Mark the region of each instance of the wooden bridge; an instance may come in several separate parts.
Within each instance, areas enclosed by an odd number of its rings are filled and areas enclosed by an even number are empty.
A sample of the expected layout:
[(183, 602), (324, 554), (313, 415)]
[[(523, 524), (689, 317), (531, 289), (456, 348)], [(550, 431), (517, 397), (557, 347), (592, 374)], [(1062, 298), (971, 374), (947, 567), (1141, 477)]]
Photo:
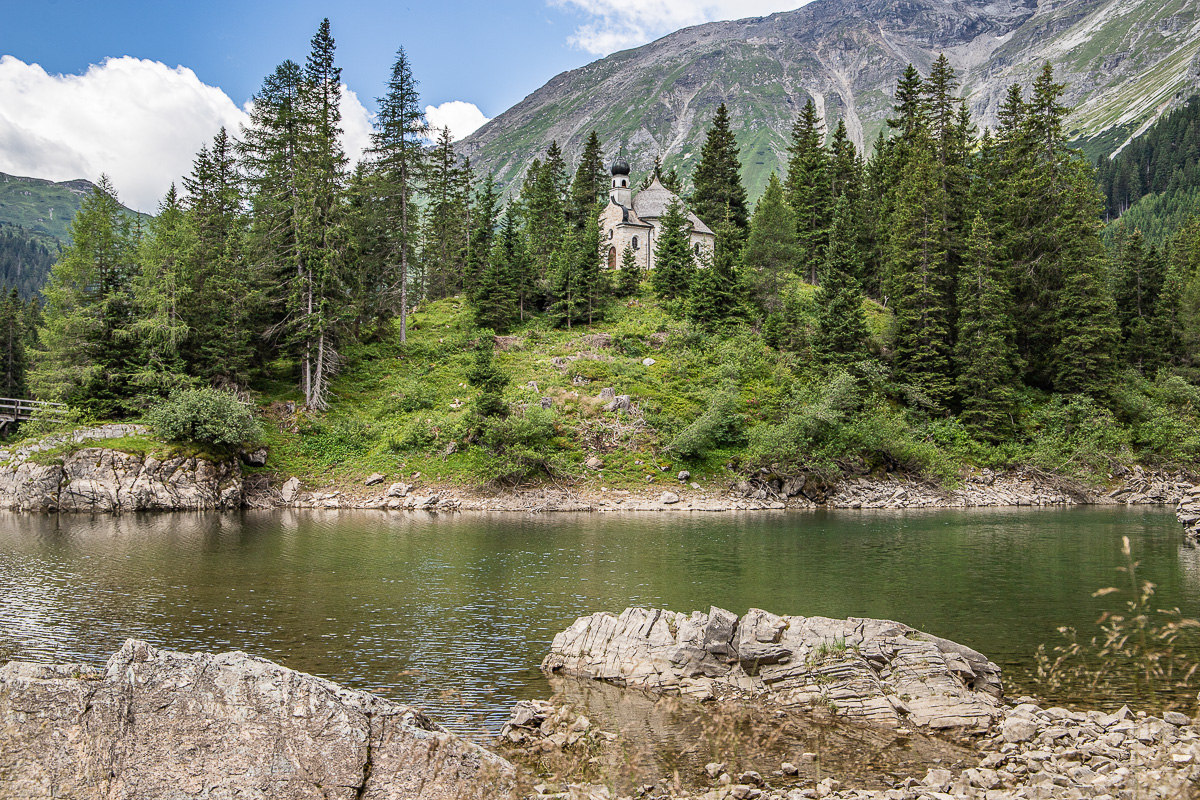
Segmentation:
[(0, 398), (0, 432), (12, 422), (25, 421), (35, 418), (44, 418), (55, 419), (64, 414), (67, 408), (66, 404), (50, 402), (22, 399)]

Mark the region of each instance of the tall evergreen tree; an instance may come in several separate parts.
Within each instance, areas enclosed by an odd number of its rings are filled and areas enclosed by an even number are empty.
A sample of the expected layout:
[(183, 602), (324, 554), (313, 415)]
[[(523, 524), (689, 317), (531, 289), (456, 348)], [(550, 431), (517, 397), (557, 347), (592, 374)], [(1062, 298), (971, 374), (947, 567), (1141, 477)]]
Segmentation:
[(1123, 354), (1127, 364), (1143, 374), (1152, 374), (1162, 362), (1153, 327), (1153, 323), (1165, 276), (1165, 266), (1153, 246), (1147, 253), (1140, 230), (1126, 236), (1119, 234), (1114, 256), (1112, 290), (1121, 332)]
[(957, 386), (962, 405), (961, 420), (972, 434), (982, 439), (998, 441), (1010, 435), (1015, 428), (1016, 396), (1020, 370), (1015, 341), (1016, 336), (1012, 310), (1010, 279), (999, 260), (986, 223), (981, 215), (976, 214), (968, 240), (963, 275), (958, 287), (959, 314), (956, 359), (958, 370)]
[(832, 191), (830, 158), (824, 146), (824, 136), (815, 106), (810, 98), (805, 104), (792, 128), (787, 174), (785, 180), (786, 198), (795, 214), (801, 261), (797, 268), (815, 285), (824, 262), (824, 250), (829, 234), (834, 196)]
[(20, 298), (18, 289), (14, 286), (0, 305), (0, 392), (7, 398), (25, 398), (27, 394), (26, 375), (28, 367), (28, 355), (26, 347), (27, 334), (25, 328), (25, 307)]
[(493, 245), (487, 265), (481, 273), (474, 289), (473, 302), (476, 324), (482, 328), (491, 328), (499, 332), (506, 331), (518, 315), (517, 299), (514, 291), (510, 267), (511, 251), (503, 240), (499, 239)]
[(784, 197), (784, 190), (776, 175), (771, 173), (764, 193), (756, 205), (743, 257), (744, 263), (754, 276), (754, 292), (757, 303), (768, 314), (779, 311), (782, 305), (782, 290), (798, 261), (800, 250), (797, 243), (795, 215)]
[[(189, 257), (194, 251), (194, 233), (173, 184), (150, 224), (149, 235), (141, 239), (138, 256), (139, 268), (132, 282), (134, 315), (125, 331), (141, 349), (137, 364), (137, 372), (131, 376), (131, 382), (148, 394), (165, 394), (188, 383), (188, 367), (184, 359), (184, 346), (191, 332), (185, 317), (192, 291), (188, 275)], [(228, 296), (222, 299), (226, 305), (238, 305), (229, 302)]]
[(490, 260), (492, 245), (495, 240), (496, 229), (500, 212), (500, 198), (493, 175), (488, 174), (474, 191), (470, 216), (471, 220), (465, 280), (468, 290), (473, 292), (475, 283)]
[(701, 268), (697, 270), (693, 288), (688, 299), (687, 314), (690, 320), (710, 330), (744, 319), (746, 292), (739, 263), (740, 248), (736, 232), (730, 222), (725, 221), (717, 227), (714, 253), (701, 252)]
[(915, 147), (899, 184), (896, 205), (892, 215), (888, 259), (888, 294), (894, 298), (895, 314), (894, 356), (898, 376), (920, 389), (936, 409), (945, 409), (953, 394), (952, 341), (950, 294), (953, 288), (944, 223), (946, 197), (939, 182), (937, 165), (927, 150)]
[(608, 178), (604, 164), (604, 159), (600, 141), (596, 131), (592, 130), (587, 139), (570, 188), (570, 210), (572, 221), (578, 229), (582, 229), (592, 217), (596, 215), (598, 206), (608, 200)]
[(136, 268), (136, 240), (107, 176), (102, 176), (92, 193), (84, 199), (70, 226), (71, 243), (54, 266), (44, 291), (46, 303), (40, 337), (43, 347), (29, 381), (38, 397), (62, 401), (89, 409), (101, 417), (115, 416), (131, 410), (129, 376), (134, 357), (130, 343), (119, 336), (131, 318), (130, 282)]
[(424, 296), (432, 301), (462, 292), (470, 230), (469, 223), (469, 184), (466, 170), (459, 160), (452, 143), (449, 128), (443, 128), (433, 149), (427, 167), (425, 219), (421, 251), (424, 277)]
[(859, 259), (853, 221), (848, 199), (844, 195), (837, 202), (817, 298), (818, 313), (812, 342), (815, 358), (825, 364), (849, 365), (867, 358), (868, 334), (862, 294), (853, 272)]
[(728, 216), (741, 238), (745, 237), (749, 227), (747, 194), (741, 179), (741, 168), (738, 145), (734, 136), (726, 106), (723, 102), (718, 108), (701, 150), (701, 158), (693, 177), (694, 190), (691, 199), (692, 211), (708, 224), (715, 224)]
[(409, 272), (418, 238), (418, 230), (415, 198), (420, 191), (427, 161), (424, 142), (428, 129), (420, 104), (417, 86), (405, 51), (402, 46), (397, 52), (385, 96), (380, 99), (370, 151), (378, 181), (380, 213), (386, 233), (386, 270), (376, 278), (376, 294), (382, 307), (400, 318), (400, 343), (407, 342), (407, 317), (409, 305)]
[(659, 239), (654, 251), (654, 268), (651, 272), (651, 283), (657, 295), (664, 300), (687, 300), (695, 271), (695, 258), (690, 242), (691, 223), (686, 216), (682, 204), (672, 199), (659, 222)]
[(643, 278), (642, 271), (638, 263), (634, 251), (627, 244), (622, 253), (619, 270), (616, 282), (615, 294), (619, 297), (633, 297), (638, 291)]

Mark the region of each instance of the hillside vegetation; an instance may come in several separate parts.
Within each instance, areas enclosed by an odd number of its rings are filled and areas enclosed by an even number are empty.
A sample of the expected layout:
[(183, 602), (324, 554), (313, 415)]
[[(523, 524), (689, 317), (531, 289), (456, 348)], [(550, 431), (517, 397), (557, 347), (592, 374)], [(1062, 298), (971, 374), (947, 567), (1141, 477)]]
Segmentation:
[[(1030, 88), (1010, 88), (996, 129), (980, 135), (948, 59), (939, 57), (924, 75), (910, 64), (897, 79), (891, 117), (866, 160), (840, 124), (826, 145), (816, 104), (806, 102), (792, 122), (785, 173), (770, 174), (758, 202), (749, 202), (732, 115), (722, 104), (710, 118), (686, 205), (669, 197), (656, 225), (654, 270), (642, 274), (633, 241), (619, 253), (599, 222), (612, 180), (626, 180), (627, 165), (608, 168), (596, 133), (573, 164), (553, 141), (525, 172), (519, 194), (505, 204), (493, 180), (477, 178), (443, 130), (431, 146), (404, 50), (395, 61), (367, 162), (349, 171), (339, 138), (340, 73), (328, 19), (319, 28), (304, 66), (286, 60), (265, 80), (240, 140), (220, 130), (144, 231), (131, 224), (105, 180), (85, 199), (45, 290), (43, 314), (11, 297), (0, 315), (0, 377), (7, 393), (28, 390), (97, 418), (147, 418), (165, 438), (229, 447), (256, 434), (237, 397), (262, 410), (274, 470), (316, 484), (357, 481), (373, 470), (479, 486), (589, 480), (631, 487), (683, 469), (707, 481), (762, 474), (819, 476), (897, 472), (952, 484), (967, 469), (1025, 467), (1101, 483), (1130, 464), (1200, 467), (1200, 222), (1187, 222), (1160, 249), (1125, 227), (1104, 247), (1096, 169), (1067, 142), (1064, 88), (1047, 62)], [(688, 209), (715, 230), (715, 248), (692, 248)], [(655, 176), (678, 188), (679, 174), (658, 165)]]

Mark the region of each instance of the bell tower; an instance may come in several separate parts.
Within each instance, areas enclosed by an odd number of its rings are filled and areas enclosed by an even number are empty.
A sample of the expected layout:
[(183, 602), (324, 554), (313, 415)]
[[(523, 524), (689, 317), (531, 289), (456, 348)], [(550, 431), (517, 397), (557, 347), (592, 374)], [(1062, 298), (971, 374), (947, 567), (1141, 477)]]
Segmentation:
[(630, 167), (623, 157), (618, 157), (611, 166), (612, 186), (610, 193), (611, 202), (628, 208), (632, 207), (632, 189), (630, 185)]

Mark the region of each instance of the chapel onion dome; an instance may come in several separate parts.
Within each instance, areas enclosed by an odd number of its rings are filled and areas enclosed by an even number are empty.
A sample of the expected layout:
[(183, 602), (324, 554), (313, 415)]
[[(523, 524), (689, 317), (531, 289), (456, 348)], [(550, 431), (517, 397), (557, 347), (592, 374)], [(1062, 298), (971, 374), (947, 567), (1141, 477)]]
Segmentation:
[(611, 164), (611, 174), (614, 176), (628, 176), (630, 173), (630, 167), (627, 161), (623, 158), (619, 158)]

